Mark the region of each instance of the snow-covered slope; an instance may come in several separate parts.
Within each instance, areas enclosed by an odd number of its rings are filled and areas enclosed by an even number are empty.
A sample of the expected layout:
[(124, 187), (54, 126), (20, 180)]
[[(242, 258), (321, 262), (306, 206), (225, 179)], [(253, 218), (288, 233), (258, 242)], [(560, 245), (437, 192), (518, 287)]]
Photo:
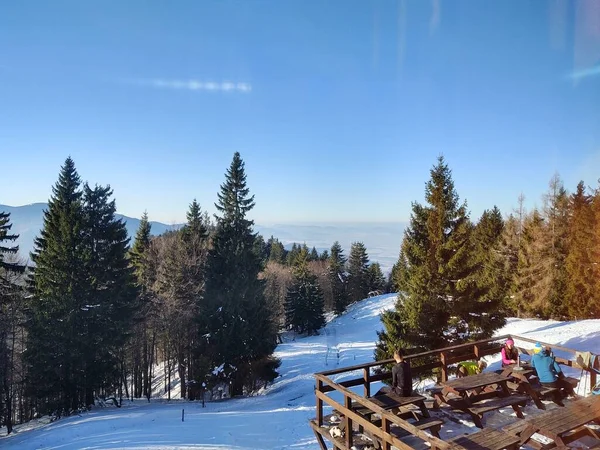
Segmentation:
[[(288, 341), (278, 346), (277, 354), (282, 360), (279, 379), (262, 394), (256, 397), (208, 403), (204, 409), (196, 402), (161, 400), (128, 402), (120, 409), (114, 407), (98, 408), (88, 413), (63, 419), (50, 424), (39, 422), (22, 426), (12, 436), (0, 438), (0, 449), (106, 449), (110, 448), (153, 449), (319, 449), (307, 421), (315, 415), (314, 372), (371, 361), (377, 336), (376, 331), (381, 329), (380, 312), (393, 306), (396, 295), (386, 295), (365, 300), (353, 306), (346, 314), (329, 322), (320, 335)], [(512, 319), (498, 334), (515, 333), (552, 343), (559, 343), (575, 348), (594, 350), (600, 343), (600, 320), (561, 323), (557, 322)], [(472, 425), (467, 421), (444, 428), (443, 438), (469, 431)], [(503, 423), (513, 411), (509, 410), (488, 419), (490, 424)], [(497, 363), (490, 359), (492, 369)], [(534, 415), (538, 410), (526, 410)], [(184, 409), (186, 421), (181, 421)]]

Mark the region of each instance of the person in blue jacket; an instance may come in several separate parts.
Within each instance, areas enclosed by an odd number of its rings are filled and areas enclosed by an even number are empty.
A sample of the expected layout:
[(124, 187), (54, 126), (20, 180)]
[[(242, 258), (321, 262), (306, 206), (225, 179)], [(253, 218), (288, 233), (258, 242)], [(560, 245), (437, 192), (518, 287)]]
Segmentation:
[(572, 385), (568, 381), (564, 379), (564, 375), (559, 365), (552, 354), (550, 348), (546, 347), (534, 354), (531, 359), (531, 366), (535, 369), (541, 385), (563, 389), (567, 395), (576, 396)]

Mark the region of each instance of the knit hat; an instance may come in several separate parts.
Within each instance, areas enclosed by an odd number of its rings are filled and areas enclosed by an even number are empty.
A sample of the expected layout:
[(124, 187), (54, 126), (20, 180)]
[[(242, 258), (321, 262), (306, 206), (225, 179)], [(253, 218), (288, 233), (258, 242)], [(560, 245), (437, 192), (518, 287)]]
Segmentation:
[(542, 345), (539, 342), (535, 344), (533, 351), (534, 354), (539, 353), (543, 350), (543, 349)]
[(514, 343), (513, 339), (509, 338), (508, 340), (507, 338), (506, 344), (509, 345), (514, 345)]

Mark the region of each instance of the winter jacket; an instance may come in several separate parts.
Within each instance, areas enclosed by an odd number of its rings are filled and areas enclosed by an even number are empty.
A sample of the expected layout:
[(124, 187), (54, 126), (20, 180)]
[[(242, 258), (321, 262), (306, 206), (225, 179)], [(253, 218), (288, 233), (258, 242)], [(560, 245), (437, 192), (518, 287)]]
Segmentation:
[(513, 346), (513, 347), (509, 349), (506, 345), (502, 348), (501, 352), (502, 360), (502, 368), (513, 363), (509, 362), (514, 359), (515, 363), (518, 359), (519, 353), (517, 348)]
[(464, 368), (469, 376), (474, 375), (481, 373), (479, 366), (477, 361), (467, 361), (459, 364), (459, 366), (465, 367)]
[(553, 356), (552, 356), (545, 351), (532, 355), (531, 362), (532, 367), (536, 370), (540, 383), (553, 383), (562, 375), (562, 371), (560, 367)]
[(412, 378), (410, 366), (408, 362), (403, 361), (396, 364), (392, 369), (392, 387), (396, 393), (400, 394), (398, 395), (410, 396), (412, 392)]

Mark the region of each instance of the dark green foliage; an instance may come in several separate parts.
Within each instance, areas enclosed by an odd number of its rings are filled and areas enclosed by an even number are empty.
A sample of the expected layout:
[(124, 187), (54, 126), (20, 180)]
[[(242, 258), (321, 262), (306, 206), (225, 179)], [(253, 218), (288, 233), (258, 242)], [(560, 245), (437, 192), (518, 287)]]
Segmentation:
[(302, 248), (296, 259), (292, 269), (293, 273), (293, 284), (288, 290), (285, 303), (286, 326), (299, 333), (315, 334), (325, 323), (323, 294), (317, 280), (317, 277), (311, 273), (308, 267), (309, 255), (306, 250), (306, 248)]
[(301, 247), (295, 243), (293, 243), (292, 247), (288, 253), (287, 252), (286, 260), (286, 264), (289, 266), (293, 266), (295, 262), (295, 260), (299, 253), (300, 253)]
[(281, 264), (285, 264), (286, 253), (285, 249), (282, 243), (277, 239), (272, 236), (268, 239), (267, 245), (269, 253), (269, 260)]
[(319, 260), (319, 256), (318, 252), (314, 246), (313, 247), (309, 254), (309, 261), (315, 261)]
[(595, 261), (595, 223), (594, 212), (592, 208), (592, 196), (586, 193), (583, 182), (579, 182), (575, 193), (570, 196), (571, 212), (571, 221), (569, 233), (569, 251), (566, 258), (566, 270), (568, 277), (566, 283), (566, 295), (564, 306), (568, 308), (569, 316), (574, 319), (591, 318), (600, 318), (600, 294), (596, 290), (593, 282), (596, 266), (600, 261)]
[[(204, 240), (208, 238), (209, 234), (210, 221), (207, 212), (203, 213), (199, 204), (195, 198), (190, 205), (187, 214), (186, 213), (187, 222), (183, 229), (184, 235), (189, 241), (191, 235), (192, 236), (197, 239)], [(145, 225), (144, 230), (148, 227)], [(146, 216), (146, 223), (147, 221), (147, 214)]]
[(382, 271), (379, 263), (373, 263), (368, 266), (369, 292), (379, 292), (380, 294), (384, 292), (386, 288), (386, 281)]
[(327, 261), (329, 258), (329, 253), (327, 249), (325, 249), (321, 254), (319, 257), (319, 260), (322, 261)]
[(362, 242), (354, 242), (351, 246), (350, 255), (348, 261), (348, 276), (347, 289), (350, 304), (368, 297), (370, 289), (369, 260), (367, 253), (366, 248)]
[(69, 157), (63, 167), (44, 216), (44, 226), (36, 242), (32, 258), (35, 264), (30, 279), (31, 298), (29, 303), (28, 342), (25, 356), (29, 366), (29, 386), (38, 398), (48, 398), (47, 408), (68, 413), (93, 403), (93, 395), (100, 387), (108, 389), (120, 383), (117, 354), (128, 334), (135, 296), (131, 286), (131, 274), (126, 258), (127, 236), (124, 223), (115, 219), (115, 207), (110, 188), (101, 187), (80, 189), (80, 179)]
[(349, 302), (347, 291), (347, 281), (345, 269), (346, 259), (343, 254), (343, 250), (339, 242), (336, 241), (331, 248), (328, 266), (329, 275), (332, 288), (334, 310), (336, 314), (340, 314), (344, 312)]
[(254, 197), (249, 195), (249, 190), (246, 185), (246, 174), (239, 153), (235, 153), (234, 157), (218, 196), (218, 201), (215, 205), (219, 213), (212, 247), (208, 255), (206, 287), (201, 329), (206, 332), (200, 337), (206, 339), (213, 367), (222, 367), (222, 374), (226, 379), (231, 380), (234, 394), (242, 394), (244, 386), (252, 369), (252, 363), (271, 355), (276, 345), (277, 327), (264, 295), (264, 280), (259, 279), (258, 275), (262, 268), (261, 261), (254, 250), (255, 236), (252, 230), (253, 222), (245, 217), (254, 206)]
[(492, 332), (505, 324), (506, 307), (508, 302), (509, 274), (506, 267), (505, 260), (501, 253), (502, 240), (504, 229), (504, 222), (499, 209), (495, 206), (492, 210), (484, 212), (473, 232), (472, 236), (474, 269), (473, 276), (474, 283), (473, 302), (469, 302), (471, 308), (463, 318), (470, 330), (476, 330), (477, 334), (484, 338), (490, 337)]
[[(501, 321), (494, 320), (489, 323), (482, 319), (482, 315), (495, 311), (484, 306), (488, 303), (478, 303), (478, 290), (475, 278), (478, 268), (471, 240), (473, 229), (468, 217), (465, 204), (460, 204), (451, 176), (451, 172), (441, 156), (431, 172), (431, 177), (426, 186), (426, 206), (413, 202), (410, 226), (406, 229), (399, 260), (395, 268), (395, 283), (399, 291), (395, 311), (383, 314), (384, 331), (380, 333), (376, 353), (378, 358), (391, 358), (390, 348), (405, 347), (419, 349), (434, 349), (491, 335)], [(470, 311), (477, 311), (480, 317), (472, 318)]]
[(23, 291), (18, 282), (20, 276), (25, 272), (25, 266), (17, 261), (18, 247), (12, 244), (19, 236), (11, 233), (10, 213), (0, 212), (0, 424), (6, 426), (7, 434), (11, 434), (13, 427), (13, 412), (12, 407), (16, 388), (15, 383), (16, 379), (15, 372), (16, 366), (19, 362), (18, 352), (15, 348), (19, 324), (22, 320), (23, 300)]

